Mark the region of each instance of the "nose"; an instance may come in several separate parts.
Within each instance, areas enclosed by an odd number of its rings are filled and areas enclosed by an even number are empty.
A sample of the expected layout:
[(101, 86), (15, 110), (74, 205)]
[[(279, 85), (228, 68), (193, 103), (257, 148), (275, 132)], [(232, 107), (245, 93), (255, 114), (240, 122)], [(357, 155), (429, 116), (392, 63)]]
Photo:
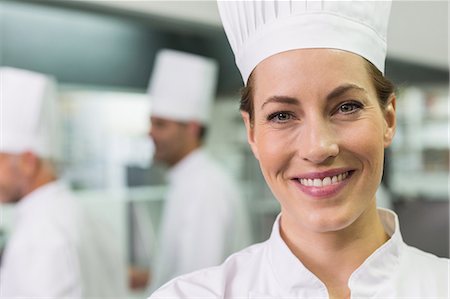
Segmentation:
[(330, 124), (323, 120), (318, 120), (305, 125), (301, 140), (301, 151), (302, 159), (310, 162), (316, 164), (320, 164), (325, 162), (329, 159), (335, 157), (339, 154), (339, 146), (336, 139), (336, 135), (332, 128)]
[(157, 143), (159, 143), (158, 140), (158, 135), (155, 129), (154, 128), (150, 128), (148, 132), (148, 136), (153, 145), (156, 147)]
[(151, 138), (155, 137), (153, 136), (154, 134), (154, 130), (151, 125), (148, 130), (148, 136)]
[(156, 127), (153, 120), (151, 118), (148, 126), (148, 131), (147, 133), (149, 137), (153, 139), (155, 134), (155, 127)]

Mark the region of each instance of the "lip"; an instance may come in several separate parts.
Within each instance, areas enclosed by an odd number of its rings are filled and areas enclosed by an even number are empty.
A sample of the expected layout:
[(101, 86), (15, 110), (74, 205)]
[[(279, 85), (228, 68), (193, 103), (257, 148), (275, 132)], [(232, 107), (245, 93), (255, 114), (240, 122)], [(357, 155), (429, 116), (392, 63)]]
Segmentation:
[[(305, 173), (298, 176), (292, 178), (291, 181), (299, 190), (310, 197), (317, 199), (323, 199), (332, 197), (339, 193), (349, 182), (355, 172), (355, 169), (349, 168), (339, 168), (337, 169), (328, 170), (326, 171)], [(299, 179), (322, 179), (326, 177), (332, 177), (346, 172), (349, 172), (349, 175), (343, 180), (337, 183), (326, 186), (316, 187), (318, 186), (305, 186), (300, 183)]]

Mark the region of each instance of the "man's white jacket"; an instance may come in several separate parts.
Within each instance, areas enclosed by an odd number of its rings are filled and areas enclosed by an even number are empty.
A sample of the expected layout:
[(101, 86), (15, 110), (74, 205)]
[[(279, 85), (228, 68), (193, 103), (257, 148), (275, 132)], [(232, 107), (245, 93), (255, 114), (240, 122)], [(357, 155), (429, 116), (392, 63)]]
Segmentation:
[(5, 298), (25, 297), (30, 298), (85, 298), (89, 297), (104, 298), (113, 298), (124, 294), (126, 281), (124, 270), (120, 263), (121, 258), (116, 248), (112, 248), (108, 239), (115, 237), (92, 217), (88, 213), (73, 196), (69, 190), (61, 182), (53, 182), (39, 188), (20, 200), (17, 205), (15, 219), (12, 230), (3, 255), (0, 276), (0, 297)]
[(206, 267), (218, 265), (223, 262), (228, 255), (250, 244), (250, 232), (248, 215), (245, 204), (242, 200), (241, 193), (237, 185), (226, 172), (201, 149), (191, 153), (172, 168), (169, 174), (169, 188), (163, 214), (160, 232), (159, 244), (152, 275), (154, 279), (150, 289), (154, 289), (176, 276)]

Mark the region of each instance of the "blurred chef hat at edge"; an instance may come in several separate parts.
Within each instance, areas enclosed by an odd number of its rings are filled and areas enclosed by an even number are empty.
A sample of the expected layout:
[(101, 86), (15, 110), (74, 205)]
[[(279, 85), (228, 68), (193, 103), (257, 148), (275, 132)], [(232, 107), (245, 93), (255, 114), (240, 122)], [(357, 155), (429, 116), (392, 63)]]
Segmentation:
[(245, 85), (254, 68), (263, 60), (278, 53), (296, 49), (319, 48), (333, 48), (351, 52), (360, 55), (372, 63), (384, 74), (385, 61), (387, 49), (386, 41), (388, 20), (391, 6), (391, 1), (263, 1), (235, 1), (231, 2), (218, 0), (218, 6), (223, 25), (230, 44), (235, 56), (236, 61)]
[(1, 88), (0, 101), (0, 152), (12, 154), (17, 154), (28, 151), (32, 152), (41, 158), (57, 161), (61, 159), (60, 137), (59, 128), (60, 130), (59, 118), (57, 106), (56, 82), (52, 77), (42, 74), (30, 71), (8, 67), (0, 67), (0, 84)]
[(177, 121), (197, 121), (206, 126), (210, 119), (211, 108), (215, 95), (218, 73), (218, 64), (212, 59), (197, 55), (169, 49), (163, 49), (157, 53), (148, 91), (152, 101), (151, 115)]

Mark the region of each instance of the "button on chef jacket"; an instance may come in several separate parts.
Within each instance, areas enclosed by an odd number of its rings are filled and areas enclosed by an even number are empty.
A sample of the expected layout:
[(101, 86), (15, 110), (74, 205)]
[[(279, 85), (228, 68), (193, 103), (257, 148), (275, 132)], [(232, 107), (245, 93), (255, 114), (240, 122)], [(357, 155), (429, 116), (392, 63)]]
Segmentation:
[(197, 149), (184, 158), (171, 169), (169, 175), (169, 188), (161, 224), (159, 249), (157, 254), (153, 271), (154, 280), (151, 286), (152, 291), (176, 276), (207, 267), (219, 265), (232, 253), (240, 250), (251, 243), (246, 209), (236, 185), (221, 167), (202, 149)]
[(125, 290), (125, 277), (124, 272), (117, 263), (118, 258), (114, 249), (108, 247), (107, 238), (99, 224), (82, 212), (81, 207), (64, 184), (60, 182), (51, 182), (37, 189), (19, 201), (16, 207), (14, 225), (3, 256), (0, 274), (0, 298), (111, 298), (123, 295)]
[[(164, 298), (316, 298), (329, 298), (325, 285), (296, 258), (282, 239), (279, 232), (279, 216), (274, 225), (270, 239), (263, 243), (254, 245), (242, 251), (231, 256), (220, 266), (199, 271), (174, 279), (152, 295), (151, 299)], [(440, 258), (407, 245), (403, 241), (399, 228), (397, 216), (389, 210), (378, 209), (386, 232), (391, 237), (388, 241), (375, 251), (359, 268), (354, 271), (349, 280), (349, 286), (352, 298), (449, 298), (449, 259)]]

